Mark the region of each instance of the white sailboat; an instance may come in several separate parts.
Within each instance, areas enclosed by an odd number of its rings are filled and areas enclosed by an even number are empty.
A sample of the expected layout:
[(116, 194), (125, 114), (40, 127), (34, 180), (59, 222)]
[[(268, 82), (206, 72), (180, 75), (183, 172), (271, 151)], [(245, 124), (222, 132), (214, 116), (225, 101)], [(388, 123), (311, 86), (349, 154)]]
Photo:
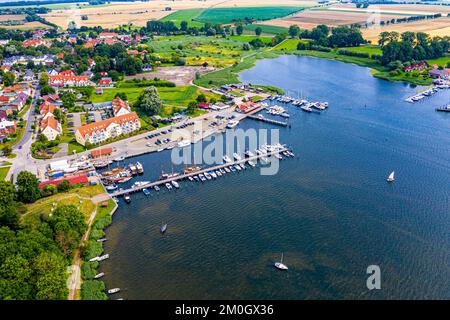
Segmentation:
[(274, 266), (278, 269), (284, 271), (288, 270), (288, 267), (284, 264), (283, 263), (283, 252), (281, 256), (281, 261), (279, 262), (275, 262)]
[(395, 180), (394, 175), (394, 170), (389, 176), (387, 179), (387, 182), (393, 182)]

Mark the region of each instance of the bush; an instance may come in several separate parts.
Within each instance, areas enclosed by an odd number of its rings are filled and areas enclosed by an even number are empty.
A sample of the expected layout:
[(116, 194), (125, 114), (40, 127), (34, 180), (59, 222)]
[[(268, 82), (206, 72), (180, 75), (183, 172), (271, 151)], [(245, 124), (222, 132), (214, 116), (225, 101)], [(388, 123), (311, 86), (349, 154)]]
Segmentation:
[(102, 281), (92, 280), (88, 280), (84, 282), (83, 283), (81, 287), (81, 298), (84, 300), (107, 300), (108, 298), (104, 291), (105, 291), (105, 286), (103, 282)]
[(357, 52), (355, 52), (347, 50), (339, 50), (338, 53), (342, 55), (357, 57), (364, 58), (370, 58), (370, 57), (369, 53)]

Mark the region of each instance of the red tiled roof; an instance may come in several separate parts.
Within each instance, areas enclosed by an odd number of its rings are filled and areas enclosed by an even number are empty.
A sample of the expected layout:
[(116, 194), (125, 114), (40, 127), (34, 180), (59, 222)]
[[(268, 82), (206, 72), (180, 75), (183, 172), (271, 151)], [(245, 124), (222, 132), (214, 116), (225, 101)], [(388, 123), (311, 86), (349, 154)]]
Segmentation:
[(59, 123), (54, 117), (50, 116), (45, 119), (41, 121), (41, 130), (45, 130), (48, 126), (53, 129), (57, 131), (59, 131), (58, 128)]
[(91, 152), (91, 156), (94, 158), (96, 158), (100, 156), (103, 156), (111, 154), (113, 151), (113, 149), (111, 148), (102, 148), (104, 149), (100, 149), (92, 150)]
[(61, 183), (61, 182), (65, 180), (69, 182), (71, 184), (78, 184), (83, 183), (81, 184), (86, 184), (89, 182), (88, 178), (86, 174), (82, 174), (74, 177), (66, 178), (62, 178), (49, 181), (46, 181), (39, 184), (40, 189), (41, 188), (47, 185), (57, 185)]
[(139, 120), (139, 118), (135, 112), (131, 112), (131, 113), (126, 114), (101, 121), (92, 123), (82, 126), (77, 129), (77, 133), (78, 132), (84, 137), (87, 135), (93, 135), (91, 134), (97, 131), (105, 130), (110, 124), (115, 123), (120, 125), (127, 122)]

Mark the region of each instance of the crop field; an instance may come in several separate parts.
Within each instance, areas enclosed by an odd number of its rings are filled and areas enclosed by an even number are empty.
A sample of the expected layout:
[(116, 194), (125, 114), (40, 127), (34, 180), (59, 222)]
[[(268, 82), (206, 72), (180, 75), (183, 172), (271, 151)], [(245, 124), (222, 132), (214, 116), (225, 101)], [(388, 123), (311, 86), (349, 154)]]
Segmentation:
[[(232, 0), (228, 1), (218, 0), (207, 0), (203, 1), (191, 0), (174, 1), (160, 0), (153, 0), (148, 2), (138, 2), (128, 3), (120, 2), (107, 4), (98, 6), (84, 5), (79, 6), (66, 4), (62, 7), (54, 7), (52, 11), (42, 16), (50, 22), (54, 23), (64, 29), (66, 29), (70, 21), (74, 21), (78, 27), (83, 26), (96, 26), (100, 25), (105, 28), (115, 27), (131, 23), (136, 26), (144, 26), (148, 20), (155, 19), (161, 19), (170, 15), (174, 15), (169, 20), (175, 19), (175, 24), (186, 18), (187, 22), (191, 18), (195, 11), (186, 12), (175, 15), (178, 10), (193, 9), (202, 9), (230, 7), (229, 8), (272, 6), (308, 7), (318, 3), (314, 1), (282, 0)], [(83, 15), (87, 16), (89, 20), (80, 20)], [(164, 10), (169, 6), (171, 10)]]
[(20, 21), (25, 19), (25, 16), (23, 15), (0, 15), (0, 22), (13, 21)]
[(260, 27), (262, 29), (262, 33), (265, 34), (270, 35), (274, 35), (288, 32), (288, 28), (284, 27), (270, 25), (258, 24), (252, 24), (244, 26), (244, 30), (245, 34), (254, 34), (256, 28)]
[(23, 24), (17, 25), (1, 25), (0, 28), (12, 29), (23, 30), (41, 29), (45, 29), (50, 28), (50, 27), (37, 21), (33, 21), (31, 22), (24, 22)]
[(328, 10), (338, 11), (339, 10), (348, 11), (367, 12), (371, 13), (376, 12), (405, 15), (427, 15), (432, 14), (441, 13), (445, 15), (450, 13), (450, 6), (436, 5), (429, 5), (407, 4), (373, 4), (366, 8), (356, 8), (354, 4), (337, 4), (329, 7), (328, 6)]
[(239, 36), (230, 36), (230, 40), (231, 39), (243, 42), (249, 42), (255, 39), (259, 39), (264, 43), (269, 43), (272, 41), (272, 37), (263, 36), (247, 35), (243, 35)]
[(246, 19), (254, 19), (260, 21), (273, 19), (288, 16), (304, 9), (303, 7), (289, 7), (276, 6), (272, 7), (250, 7), (228, 8), (214, 8), (205, 10), (196, 18), (198, 21), (225, 24)]
[(298, 43), (302, 42), (303, 43), (308, 43), (308, 41), (307, 40), (293, 39), (286, 39), (286, 40), (282, 42), (276, 46), (272, 48), (272, 50), (281, 51), (286, 51), (297, 50), (297, 47)]
[(181, 27), (180, 26), (181, 21), (187, 21), (189, 27), (199, 27), (203, 26), (203, 23), (196, 21), (192, 21), (195, 19), (203, 12), (203, 9), (188, 9), (184, 10), (180, 10), (170, 14), (159, 20), (164, 21), (172, 21), (177, 27)]
[[(313, 9), (299, 12), (293, 15), (287, 17), (275, 19), (269, 21), (265, 21), (264, 24), (269, 25), (283, 27), (287, 28), (291, 25), (297, 25), (301, 28), (306, 29), (311, 29), (318, 25), (323, 24), (330, 26), (335, 26), (357, 24), (355, 23), (363, 24), (375, 17), (369, 12), (348, 11), (318, 10), (311, 10)], [(396, 18), (403, 18), (406, 16), (401, 14), (382, 13), (375, 18), (384, 21)]]
[(432, 36), (450, 36), (450, 17), (441, 17), (443, 18), (424, 20), (426, 21), (417, 21), (405, 23), (393, 24), (388, 25), (384, 26), (379, 26), (371, 28), (361, 29), (364, 38), (372, 42), (373, 43), (377, 43), (380, 33), (384, 31), (395, 31), (401, 33), (407, 31), (420, 32), (424, 32), (429, 34)]

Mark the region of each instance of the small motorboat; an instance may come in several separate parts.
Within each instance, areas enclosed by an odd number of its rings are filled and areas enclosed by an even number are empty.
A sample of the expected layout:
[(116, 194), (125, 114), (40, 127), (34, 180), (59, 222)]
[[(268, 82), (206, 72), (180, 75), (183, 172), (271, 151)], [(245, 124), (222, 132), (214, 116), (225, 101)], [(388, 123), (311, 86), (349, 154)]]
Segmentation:
[(230, 173), (232, 171), (227, 167), (225, 167), (224, 170), (226, 173)]
[(177, 182), (173, 180), (172, 182), (171, 180), (171, 184), (177, 189), (181, 188), (179, 187), (181, 186), (177, 183), (179, 182)]
[(124, 195), (124, 199), (126, 203), (130, 203), (131, 202), (131, 198), (129, 194), (128, 193)]
[(190, 176), (188, 177), (189, 181), (193, 182), (194, 180), (194, 178)]
[(116, 293), (120, 291), (120, 288), (112, 288), (114, 289), (110, 289), (106, 292), (109, 294), (113, 294)]
[(94, 279), (98, 279), (103, 277), (104, 275), (104, 273), (102, 272), (94, 276)]
[(119, 187), (115, 184), (110, 185), (106, 186), (106, 190), (109, 191), (113, 191), (117, 189)]
[(173, 189), (172, 188), (172, 185), (169, 183), (165, 183), (166, 188), (169, 190)]
[(167, 226), (167, 222), (166, 224), (163, 224), (160, 228), (160, 233), (163, 234), (166, 232), (168, 224)]
[(145, 188), (142, 190), (143, 192), (146, 196), (150, 195), (150, 191), (147, 189)]

